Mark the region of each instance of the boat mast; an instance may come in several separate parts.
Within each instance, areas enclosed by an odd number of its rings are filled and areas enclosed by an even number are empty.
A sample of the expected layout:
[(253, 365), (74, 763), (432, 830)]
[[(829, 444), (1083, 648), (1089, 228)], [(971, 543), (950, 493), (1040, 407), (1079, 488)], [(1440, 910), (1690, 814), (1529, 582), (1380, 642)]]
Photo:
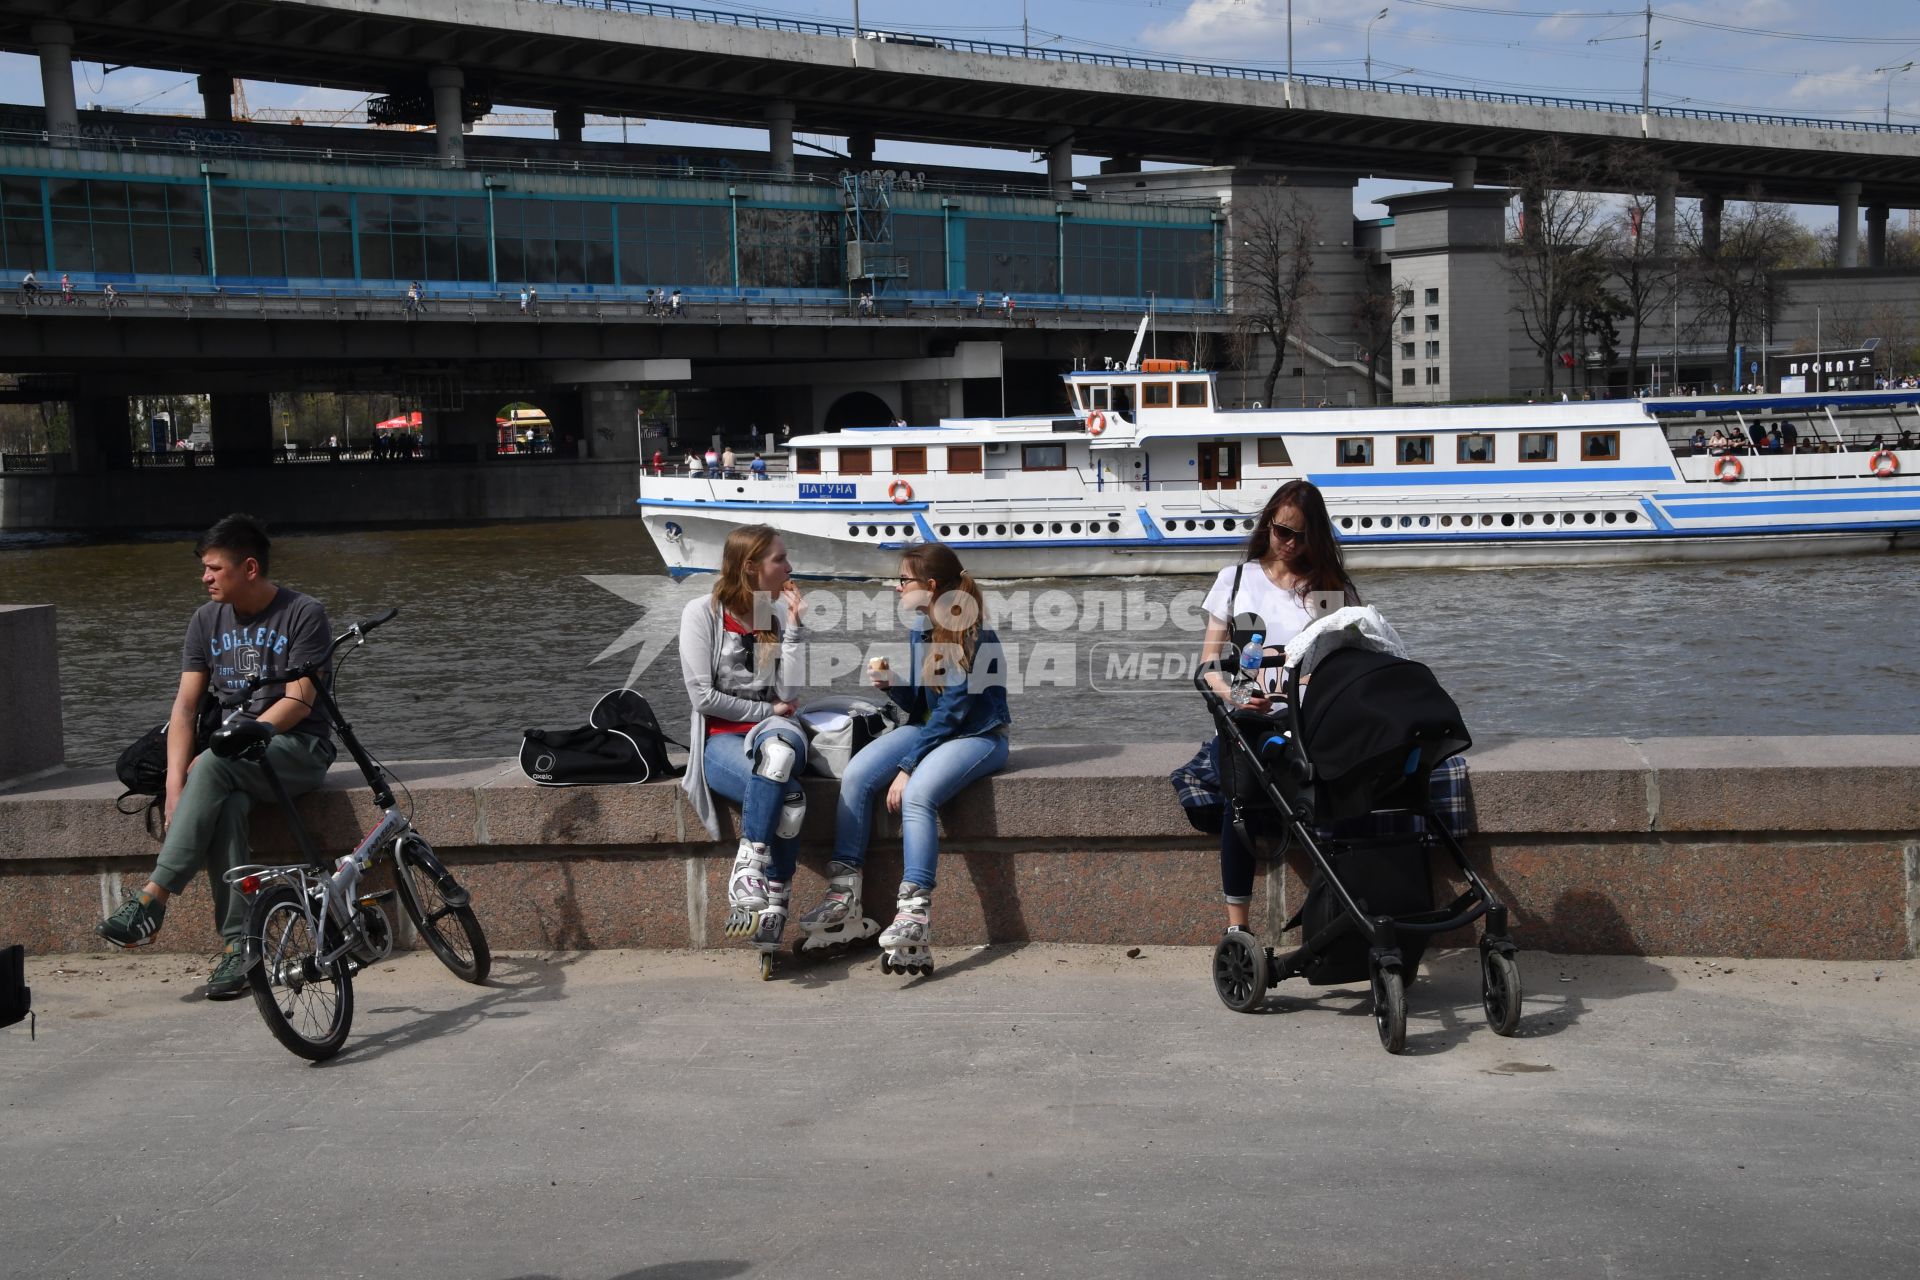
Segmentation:
[(1125, 371), (1139, 371), (1139, 358), (1151, 318), (1151, 313), (1143, 316), (1138, 328), (1126, 363), (1124, 367)]

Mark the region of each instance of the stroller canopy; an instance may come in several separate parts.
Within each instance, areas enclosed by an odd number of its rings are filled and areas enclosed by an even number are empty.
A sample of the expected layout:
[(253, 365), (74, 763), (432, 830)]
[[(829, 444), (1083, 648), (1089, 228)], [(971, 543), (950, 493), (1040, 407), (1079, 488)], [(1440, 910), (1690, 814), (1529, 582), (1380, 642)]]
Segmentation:
[(1347, 646), (1322, 655), (1301, 698), (1301, 746), (1328, 801), (1321, 816), (1330, 819), (1384, 807), (1421, 804), (1432, 768), (1472, 745), (1457, 706), (1425, 665), (1372, 649)]

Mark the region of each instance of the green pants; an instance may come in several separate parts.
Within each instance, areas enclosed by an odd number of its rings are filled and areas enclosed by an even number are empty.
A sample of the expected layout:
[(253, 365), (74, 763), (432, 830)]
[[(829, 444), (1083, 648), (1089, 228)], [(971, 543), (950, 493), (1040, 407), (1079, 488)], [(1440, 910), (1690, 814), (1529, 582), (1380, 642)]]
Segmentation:
[[(216, 925), (227, 943), (237, 943), (244, 937), (247, 911), (246, 899), (224, 882), (226, 870), (252, 861), (249, 849), (249, 815), (256, 801), (275, 802), (277, 798), (259, 763), (224, 759), (207, 750), (195, 759), (167, 832), (152, 880), (171, 894), (183, 891), (204, 866), (210, 883)], [(266, 758), (291, 797), (316, 789), (336, 756), (332, 743), (304, 733), (282, 733), (267, 743)]]

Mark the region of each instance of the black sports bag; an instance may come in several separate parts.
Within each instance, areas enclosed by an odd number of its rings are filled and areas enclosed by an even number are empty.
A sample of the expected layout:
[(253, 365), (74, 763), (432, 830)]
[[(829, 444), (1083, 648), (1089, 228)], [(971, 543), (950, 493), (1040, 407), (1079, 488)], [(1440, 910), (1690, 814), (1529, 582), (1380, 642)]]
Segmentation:
[(524, 774), (539, 785), (554, 786), (633, 784), (677, 778), (683, 770), (672, 765), (665, 752), (668, 741), (644, 696), (630, 689), (619, 689), (604, 696), (591, 708), (588, 726), (565, 730), (525, 730), (518, 760)]

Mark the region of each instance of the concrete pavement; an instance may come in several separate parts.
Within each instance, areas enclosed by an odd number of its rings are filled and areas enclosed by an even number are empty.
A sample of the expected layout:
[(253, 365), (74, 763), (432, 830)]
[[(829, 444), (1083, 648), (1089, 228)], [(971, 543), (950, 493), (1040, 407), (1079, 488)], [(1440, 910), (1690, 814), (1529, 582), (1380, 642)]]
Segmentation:
[(1380, 1050), (1360, 991), (1281, 986), (1264, 1016), (1231, 1015), (1210, 992), (1206, 949), (1037, 946), (946, 951), (932, 980), (884, 978), (872, 952), (756, 980), (747, 950), (503, 955), (490, 988), (464, 987), (419, 953), (360, 977), (352, 1039), (332, 1065), (306, 1067), (271, 1040), (249, 1000), (212, 1006), (197, 996), (208, 965), (194, 956), (58, 956), (30, 961), (40, 1028), (0, 1031), (3, 1275), (533, 1277), (711, 1280), (733, 1276), (1896, 1276), (1920, 1271), (1920, 1129), (1914, 1071), (1920, 1037), (1920, 962), (1673, 961), (1522, 953), (1528, 1004), (1519, 1037), (1500, 1040), (1483, 1026), (1470, 954), (1440, 955), (1410, 993), (1410, 1053), (1393, 1059)]

